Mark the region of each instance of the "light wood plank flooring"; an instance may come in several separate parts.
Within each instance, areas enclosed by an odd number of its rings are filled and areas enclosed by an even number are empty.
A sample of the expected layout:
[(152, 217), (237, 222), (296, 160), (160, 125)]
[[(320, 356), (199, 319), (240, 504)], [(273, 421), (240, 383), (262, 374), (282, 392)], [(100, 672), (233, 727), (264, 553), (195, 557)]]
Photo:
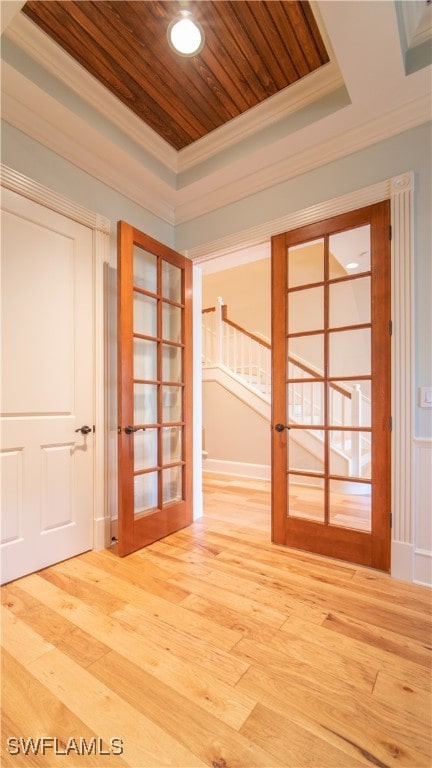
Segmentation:
[[(205, 482), (205, 515), (202, 521), (122, 560), (109, 551), (88, 553), (4, 586), (2, 627), (3, 699), (2, 766), (92, 766), (250, 768), (354, 768), (362, 766), (429, 768), (431, 764), (431, 647), (429, 590), (399, 582), (378, 572), (270, 544), (269, 483), (207, 475)], [(14, 754), (6, 738), (55, 737), (54, 746)], [(112, 738), (122, 739), (123, 754), (114, 754), (109, 745)], [(83, 741), (95, 751), (81, 757)]]

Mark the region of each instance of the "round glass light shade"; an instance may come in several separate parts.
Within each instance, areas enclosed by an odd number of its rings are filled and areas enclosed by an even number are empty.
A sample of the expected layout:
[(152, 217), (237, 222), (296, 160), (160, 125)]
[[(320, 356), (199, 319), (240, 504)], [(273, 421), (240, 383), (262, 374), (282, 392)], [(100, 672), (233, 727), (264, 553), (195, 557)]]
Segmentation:
[(183, 12), (180, 17), (176, 17), (170, 24), (168, 28), (168, 39), (171, 46), (177, 53), (183, 56), (192, 56), (197, 54), (202, 48), (204, 44), (204, 34), (199, 24), (192, 18), (191, 14), (187, 12)]

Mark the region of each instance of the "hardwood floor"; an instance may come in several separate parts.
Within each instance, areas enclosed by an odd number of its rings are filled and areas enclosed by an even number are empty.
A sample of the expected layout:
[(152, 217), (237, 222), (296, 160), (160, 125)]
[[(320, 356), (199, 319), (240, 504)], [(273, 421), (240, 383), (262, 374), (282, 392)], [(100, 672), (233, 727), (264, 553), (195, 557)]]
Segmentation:
[[(3, 729), (2, 734), (2, 766), (92, 766), (250, 768), (354, 768), (361, 766), (428, 768), (431, 764), (431, 674), (430, 590), (397, 581), (379, 572), (270, 544), (269, 483), (207, 475), (205, 482), (205, 514), (203, 520), (122, 560), (109, 551), (90, 552), (14, 582), (2, 588)], [(47, 739), (31, 747), (28, 737)]]

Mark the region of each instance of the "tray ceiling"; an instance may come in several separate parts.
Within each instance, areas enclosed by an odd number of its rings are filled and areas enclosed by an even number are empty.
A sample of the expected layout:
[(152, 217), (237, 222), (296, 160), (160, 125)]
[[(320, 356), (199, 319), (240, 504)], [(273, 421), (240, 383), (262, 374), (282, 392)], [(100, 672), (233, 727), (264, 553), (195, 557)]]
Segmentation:
[[(292, 0), (263, 2), (256, 0), (176, 2), (160, 2), (133, 0), (94, 2), (86, 0), (59, 2), (55, 0), (30, 0), (24, 7), (24, 13), (161, 137), (177, 150), (186, 147), (315, 71), (328, 62), (329, 58), (309, 3)], [(199, 54), (190, 58), (177, 56), (167, 42), (167, 28), (170, 21), (185, 7), (192, 11), (205, 31), (205, 46)]]

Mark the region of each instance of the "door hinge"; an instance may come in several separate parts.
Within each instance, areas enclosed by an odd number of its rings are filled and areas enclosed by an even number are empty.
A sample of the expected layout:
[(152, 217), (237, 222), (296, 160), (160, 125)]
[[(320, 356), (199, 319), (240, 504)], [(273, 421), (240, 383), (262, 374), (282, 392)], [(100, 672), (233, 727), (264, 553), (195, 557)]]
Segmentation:
[(389, 225), (389, 239), (391, 242), (392, 238), (392, 225)]
[(391, 336), (393, 333), (393, 323), (391, 319), (389, 322), (389, 335)]
[(390, 528), (393, 528), (393, 516), (391, 512), (390, 515)]
[(393, 421), (392, 417), (389, 417), (389, 428), (391, 432), (393, 428)]

